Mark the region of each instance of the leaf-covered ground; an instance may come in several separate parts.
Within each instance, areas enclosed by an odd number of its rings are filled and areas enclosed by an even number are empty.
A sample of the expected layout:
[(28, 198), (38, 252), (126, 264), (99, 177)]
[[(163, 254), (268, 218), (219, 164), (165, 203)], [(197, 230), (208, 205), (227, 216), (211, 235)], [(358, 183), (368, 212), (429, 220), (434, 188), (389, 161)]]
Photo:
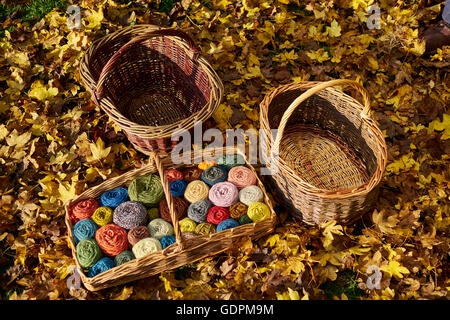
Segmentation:
[[(261, 0), (141, 1), (85, 0), (72, 2), (81, 6), (82, 25), (80, 30), (70, 30), (67, 25), (69, 1), (9, 1), (1, 0), (0, 61), (0, 283), (2, 299), (316, 299), (446, 299), (450, 288), (448, 263), (450, 210), (450, 114), (449, 47), (425, 56), (419, 34), (438, 20), (444, 1), (343, 0), (337, 1)], [(81, 289), (68, 291), (66, 282), (73, 264), (64, 223), (63, 202), (92, 186), (141, 165), (147, 157), (135, 151), (126, 138), (90, 100), (81, 83), (78, 70), (81, 57), (92, 41), (125, 25), (147, 23), (181, 28), (191, 35), (218, 72), (225, 85), (225, 93), (220, 109), (213, 118), (220, 129), (229, 127), (258, 128), (258, 108), (264, 94), (281, 84), (303, 80), (354, 79), (363, 84), (371, 95), (373, 115), (385, 135), (389, 151), (389, 160), (376, 208), (355, 225), (346, 227), (330, 223), (317, 228), (309, 228), (294, 222), (286, 210), (276, 206), (281, 221), (274, 234), (253, 242), (244, 239), (241, 245), (224, 254), (153, 277), (94, 293)], [(367, 9), (372, 3), (380, 6), (380, 28), (371, 30), (366, 26)], [(380, 289), (370, 290), (366, 285), (371, 265), (379, 266), (382, 276)]]

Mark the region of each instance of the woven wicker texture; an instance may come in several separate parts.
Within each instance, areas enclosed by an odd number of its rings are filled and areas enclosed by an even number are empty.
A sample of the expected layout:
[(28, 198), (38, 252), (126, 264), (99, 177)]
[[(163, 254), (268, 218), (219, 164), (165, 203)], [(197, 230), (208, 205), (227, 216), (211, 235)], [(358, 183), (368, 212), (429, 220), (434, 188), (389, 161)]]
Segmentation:
[[(114, 268), (101, 273), (91, 278), (87, 277), (80, 267), (79, 262), (75, 259), (83, 283), (88, 290), (94, 291), (140, 279), (182, 266), (219, 253), (228, 249), (241, 238), (247, 236), (253, 239), (257, 239), (272, 232), (276, 222), (276, 215), (262, 183), (258, 177), (257, 184), (264, 192), (264, 202), (269, 206), (271, 213), (270, 218), (259, 222), (248, 224), (223, 231), (218, 233), (198, 235), (194, 237), (182, 237), (179, 224), (174, 209), (173, 199), (169, 190), (168, 180), (164, 173), (164, 168), (173, 168), (182, 169), (182, 165), (174, 165), (169, 157), (161, 159), (155, 155), (154, 161), (150, 161), (148, 165), (107, 180), (101, 184), (85, 191), (76, 198), (68, 202), (65, 207), (66, 213), (65, 222), (67, 226), (73, 255), (76, 259), (76, 248), (72, 232), (72, 223), (69, 217), (69, 207), (78, 201), (91, 198), (98, 198), (103, 192), (122, 186), (127, 187), (136, 177), (151, 174), (159, 173), (159, 177), (163, 177), (162, 182), (168, 207), (171, 214), (176, 242), (172, 245), (160, 251), (132, 260)], [(197, 162), (201, 154), (191, 153), (193, 161)], [(220, 147), (215, 153), (225, 154), (228, 150)], [(250, 163), (245, 163), (249, 168), (257, 175)], [(228, 153), (240, 151), (231, 148)], [(211, 154), (209, 150), (207, 154)]]
[[(277, 160), (272, 165), (278, 165), (278, 170), (274, 168), (272, 178), (285, 203), (296, 217), (308, 224), (313, 225), (334, 219), (343, 224), (348, 224), (357, 219), (371, 208), (377, 196), (377, 186), (382, 178), (386, 163), (387, 153), (385, 141), (381, 132), (369, 115), (370, 107), (368, 94), (357, 82), (349, 80), (333, 80), (326, 82), (300, 82), (279, 87), (268, 94), (260, 104), (260, 125), (267, 152), (263, 152), (263, 157), (266, 162)], [(334, 86), (348, 86), (356, 90), (362, 95), (363, 104), (336, 88)], [(275, 140), (270, 133), (271, 129), (279, 128)]]
[(219, 78), (206, 60), (199, 55), (199, 51), (186, 33), (172, 29), (164, 29), (151, 25), (139, 25), (124, 28), (95, 41), (83, 58), (80, 70), (81, 77), (88, 91), (92, 93), (94, 101), (122, 128), (132, 144), (140, 151), (148, 154), (152, 151), (169, 152), (178, 141), (171, 141), (170, 137), (177, 130), (181, 128), (188, 130), (194, 127), (194, 121), (204, 121), (212, 115), (220, 102), (223, 92), (223, 86)]

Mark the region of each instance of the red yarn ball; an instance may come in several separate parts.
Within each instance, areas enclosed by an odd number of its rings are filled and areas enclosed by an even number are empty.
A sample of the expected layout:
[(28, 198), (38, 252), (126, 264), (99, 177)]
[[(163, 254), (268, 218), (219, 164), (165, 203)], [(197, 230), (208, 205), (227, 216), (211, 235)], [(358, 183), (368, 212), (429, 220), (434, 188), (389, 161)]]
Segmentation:
[(228, 208), (218, 206), (214, 206), (209, 209), (207, 216), (207, 222), (213, 224), (213, 225), (217, 225), (221, 222), (230, 218), (230, 213)]
[(183, 174), (181, 171), (174, 169), (169, 169), (165, 171), (165, 175), (167, 178), (169, 183), (176, 180), (183, 180)]
[(69, 212), (69, 216), (72, 223), (74, 224), (81, 220), (90, 218), (98, 207), (99, 207), (99, 204), (97, 200), (93, 199), (86, 199), (88, 200), (83, 200), (78, 202), (70, 207)]
[(102, 227), (97, 230), (95, 235), (95, 239), (100, 248), (104, 254), (112, 257), (117, 255), (123, 251), (128, 249), (128, 242), (127, 231), (123, 228), (117, 225), (113, 224), (109, 224)]

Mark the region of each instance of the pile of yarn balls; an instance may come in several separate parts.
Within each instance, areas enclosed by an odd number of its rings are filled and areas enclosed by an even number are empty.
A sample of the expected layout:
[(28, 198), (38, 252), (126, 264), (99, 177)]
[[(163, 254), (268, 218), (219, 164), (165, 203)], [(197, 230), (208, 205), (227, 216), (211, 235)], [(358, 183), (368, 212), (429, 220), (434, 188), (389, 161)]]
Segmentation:
[[(75, 243), (78, 261), (89, 277), (93, 277), (116, 266), (161, 250), (175, 243), (176, 240), (160, 177), (154, 173), (134, 179), (128, 188), (122, 187), (104, 192), (99, 199), (87, 199), (78, 202), (69, 209), (69, 216), (74, 226), (72, 231)], [(182, 171), (171, 169), (165, 171), (182, 235), (186, 239), (200, 235), (215, 233), (249, 223), (261, 221), (270, 217), (270, 210), (263, 200), (263, 192), (256, 184), (257, 179), (253, 171), (246, 167), (242, 156), (231, 156), (227, 155), (214, 161), (201, 163), (197, 168)], [(193, 180), (192, 176), (201, 178)]]

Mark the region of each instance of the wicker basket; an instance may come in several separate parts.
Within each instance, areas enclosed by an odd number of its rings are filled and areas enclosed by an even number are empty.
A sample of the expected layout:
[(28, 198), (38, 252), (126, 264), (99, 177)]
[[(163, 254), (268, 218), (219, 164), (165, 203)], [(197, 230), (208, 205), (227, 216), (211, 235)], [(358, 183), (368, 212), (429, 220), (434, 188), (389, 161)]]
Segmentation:
[[(291, 209), (294, 216), (309, 225), (316, 225), (333, 219), (342, 224), (349, 224), (360, 217), (371, 208), (376, 200), (378, 190), (377, 186), (382, 178), (387, 161), (387, 149), (383, 135), (369, 115), (370, 104), (367, 93), (357, 82), (349, 80), (333, 80), (326, 82), (300, 82), (279, 87), (268, 94), (260, 104), (260, 124), (266, 149), (263, 153), (263, 158), (266, 162), (275, 159), (270, 165), (272, 172), (272, 179), (282, 197), (283, 202)], [(362, 94), (363, 104), (337, 89), (333, 86), (350, 86)], [(271, 136), (271, 128), (279, 128), (275, 139)]]
[[(88, 290), (95, 291), (117, 285), (144, 278), (197, 261), (203, 258), (223, 252), (235, 244), (240, 238), (248, 236), (253, 240), (273, 232), (277, 218), (263, 185), (254, 169), (246, 159), (247, 166), (254, 172), (257, 177), (257, 184), (264, 192), (264, 202), (270, 207), (271, 215), (269, 219), (240, 226), (209, 235), (201, 235), (193, 238), (182, 239), (180, 229), (173, 208), (173, 202), (168, 183), (163, 168), (179, 168), (184, 165), (174, 165), (169, 157), (162, 159), (152, 154), (153, 161), (146, 166), (126, 173), (122, 175), (108, 180), (93, 188), (87, 190), (77, 197), (65, 204), (65, 222), (68, 229), (69, 241), (71, 245), (72, 253), (76, 263), (77, 269), (83, 283)], [(76, 258), (76, 248), (72, 231), (73, 226), (69, 216), (69, 207), (78, 201), (90, 198), (98, 198), (104, 191), (123, 186), (128, 186), (136, 177), (157, 172), (162, 179), (165, 194), (170, 212), (176, 238), (176, 243), (158, 252), (128, 262), (108, 270), (96, 276), (91, 278), (84, 274)], [(215, 151), (224, 154), (240, 153), (237, 149), (220, 148)], [(198, 159), (202, 155), (196, 152), (191, 155), (191, 159)]]
[(179, 129), (191, 130), (196, 121), (204, 121), (210, 117), (218, 107), (223, 94), (223, 84), (208, 62), (202, 57), (191, 38), (183, 32), (172, 29), (164, 29), (151, 25), (139, 25), (124, 28), (95, 41), (82, 59), (80, 73), (82, 80), (93, 99), (125, 133), (135, 148), (147, 155), (156, 150), (161, 154), (169, 152), (177, 143), (176, 139), (172, 140), (171, 136)]

